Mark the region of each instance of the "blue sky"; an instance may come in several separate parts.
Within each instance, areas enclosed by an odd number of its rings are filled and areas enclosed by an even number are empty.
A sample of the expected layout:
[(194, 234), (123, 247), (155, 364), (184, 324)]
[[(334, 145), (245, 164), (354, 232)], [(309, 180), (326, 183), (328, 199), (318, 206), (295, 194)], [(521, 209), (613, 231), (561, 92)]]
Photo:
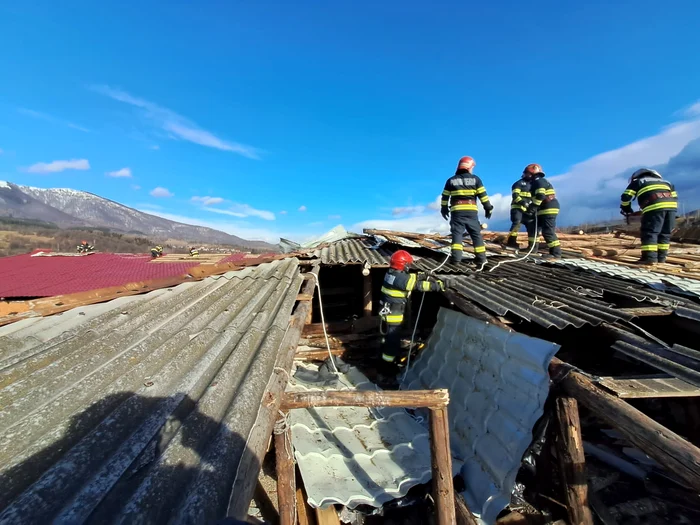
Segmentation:
[(700, 149), (700, 69), (697, 65), (700, 36), (691, 22), (700, 16), (700, 4), (691, 1), (543, 2), (350, 2), (122, 1), (118, 3), (27, 1), (0, 4), (0, 72), (0, 178), (23, 184), (81, 189), (170, 218), (214, 227), (249, 238), (307, 238), (340, 223), (352, 229), (370, 225), (425, 231), (447, 226), (431, 206), (461, 155), (471, 155), (498, 209), (492, 226), (501, 225), (507, 214), (510, 185), (530, 161), (542, 164), (561, 196), (563, 223), (617, 216), (617, 201), (629, 169), (645, 164), (666, 167), (683, 180), (681, 198), (688, 208), (699, 205)]

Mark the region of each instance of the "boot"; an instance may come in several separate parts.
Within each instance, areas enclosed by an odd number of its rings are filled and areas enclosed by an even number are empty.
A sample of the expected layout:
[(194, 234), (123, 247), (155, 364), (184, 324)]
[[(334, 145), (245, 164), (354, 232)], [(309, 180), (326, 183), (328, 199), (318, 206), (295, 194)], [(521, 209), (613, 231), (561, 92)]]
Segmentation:
[(657, 259), (658, 263), (666, 263), (667, 257), (668, 252), (666, 251), (659, 250), (658, 253)]
[(509, 236), (506, 245), (506, 249), (512, 251), (518, 251), (519, 249), (519, 245), (517, 241), (517, 237), (515, 236)]
[(657, 262), (656, 258), (652, 259), (649, 254), (651, 252), (642, 252), (641, 258), (637, 261), (636, 260), (635, 264), (646, 266), (653, 266), (657, 264)]
[(476, 255), (474, 260), (474, 264), (478, 267), (480, 267), (487, 263), (487, 258), (485, 254), (481, 253)]

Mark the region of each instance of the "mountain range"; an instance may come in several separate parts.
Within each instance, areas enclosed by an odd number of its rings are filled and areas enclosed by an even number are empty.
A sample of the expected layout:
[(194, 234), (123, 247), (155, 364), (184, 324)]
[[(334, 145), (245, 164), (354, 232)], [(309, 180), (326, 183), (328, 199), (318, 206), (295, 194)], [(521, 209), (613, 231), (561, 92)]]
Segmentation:
[(276, 250), (276, 246), (260, 241), (249, 241), (215, 229), (176, 222), (143, 212), (88, 192), (62, 188), (37, 188), (0, 181), (0, 217), (10, 217), (20, 219), (31, 219), (52, 223), (61, 228), (73, 228), (80, 227), (105, 228), (111, 231), (144, 235), (158, 239), (169, 239), (231, 245), (248, 249), (263, 250)]

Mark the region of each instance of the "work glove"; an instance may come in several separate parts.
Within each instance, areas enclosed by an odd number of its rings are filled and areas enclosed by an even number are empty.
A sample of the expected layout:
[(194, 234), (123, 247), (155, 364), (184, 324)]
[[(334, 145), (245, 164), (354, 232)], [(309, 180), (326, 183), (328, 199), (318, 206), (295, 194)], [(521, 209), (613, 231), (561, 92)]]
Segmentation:
[(485, 215), (486, 219), (490, 219), (492, 216), (493, 208), (488, 208), (490, 209), (485, 210)]
[(449, 220), (449, 212), (448, 208), (442, 208), (441, 210), (441, 214), (444, 220)]
[(626, 206), (622, 205), (620, 207), (620, 214), (626, 217), (632, 214), (632, 210), (630, 206)]

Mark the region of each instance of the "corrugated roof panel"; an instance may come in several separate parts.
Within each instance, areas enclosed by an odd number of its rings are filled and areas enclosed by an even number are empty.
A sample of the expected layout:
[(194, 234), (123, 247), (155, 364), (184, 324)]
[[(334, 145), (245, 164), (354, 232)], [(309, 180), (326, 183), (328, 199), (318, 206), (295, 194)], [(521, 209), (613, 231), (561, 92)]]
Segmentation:
[(691, 295), (696, 297), (700, 297), (700, 281), (692, 279), (657, 273), (648, 270), (632, 268), (625, 266), (604, 262), (585, 259), (564, 259), (547, 263), (554, 264), (563, 266), (574, 267), (595, 272), (600, 274), (622, 278), (646, 285), (661, 291), (676, 292), (680, 292)]
[(436, 325), (425, 349), (410, 369), (403, 387), (407, 389), (448, 388), (450, 393), (449, 415), (453, 456), (464, 463), (461, 472), (467, 486), (464, 496), (469, 508), (487, 524), (493, 524), (501, 510), (510, 503), (510, 497), (523, 455), (532, 441), (532, 430), (537, 420), (542, 416), (549, 391), (548, 364), (559, 347), (552, 343), (505, 330), (454, 311), (440, 309)]
[(310, 256), (321, 259), (322, 264), (328, 265), (362, 264), (367, 261), (372, 267), (388, 267), (391, 252), (381, 248), (373, 249), (371, 245), (365, 237), (358, 239), (348, 239), (335, 242), (329, 245), (312, 251)]
[(137, 521), (207, 523), (225, 515), (238, 464), (246, 449), (246, 440), (256, 420), (261, 399), (274, 366), (302, 280), (296, 259), (288, 259), (156, 292), (81, 309), (56, 318), (48, 317), (0, 331), (0, 344), (5, 350), (22, 338), (30, 340), (19, 355), (5, 352), (0, 371), (0, 504), (0, 523), (31, 522)]
[[(429, 435), (427, 429), (402, 409), (393, 408), (337, 407), (326, 407), (290, 411), (290, 418), (296, 459), (312, 506), (324, 508), (331, 504), (340, 504), (353, 508), (361, 504), (378, 507), (390, 500), (404, 496), (412, 486), (428, 482), (431, 478)], [(340, 374), (339, 384), (327, 387), (304, 383), (294, 378), (288, 389), (294, 391), (321, 390), (325, 388), (347, 390), (379, 389), (354, 367), (347, 374)], [(459, 470), (458, 462), (454, 469)]]

